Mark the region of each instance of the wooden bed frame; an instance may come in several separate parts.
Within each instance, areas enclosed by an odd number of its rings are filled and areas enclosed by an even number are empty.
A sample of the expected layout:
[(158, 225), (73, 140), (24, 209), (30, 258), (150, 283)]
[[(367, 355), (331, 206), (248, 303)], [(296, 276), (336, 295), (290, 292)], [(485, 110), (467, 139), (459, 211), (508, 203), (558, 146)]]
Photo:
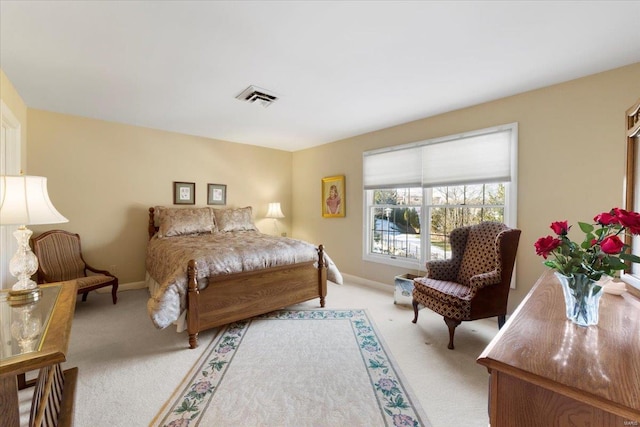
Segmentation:
[[(199, 290), (197, 286), (197, 264), (193, 259), (188, 262), (187, 327), (189, 338), (189, 345), (192, 349), (198, 347), (198, 332), (279, 309), (287, 306), (320, 297), (320, 306), (324, 308), (327, 291), (327, 271), (324, 262), (323, 245), (319, 245), (317, 267), (311, 262), (307, 262), (269, 268), (255, 271), (208, 277), (208, 287)], [(149, 210), (149, 221), (148, 226), (149, 240), (158, 230), (154, 221), (154, 210), (152, 206)]]

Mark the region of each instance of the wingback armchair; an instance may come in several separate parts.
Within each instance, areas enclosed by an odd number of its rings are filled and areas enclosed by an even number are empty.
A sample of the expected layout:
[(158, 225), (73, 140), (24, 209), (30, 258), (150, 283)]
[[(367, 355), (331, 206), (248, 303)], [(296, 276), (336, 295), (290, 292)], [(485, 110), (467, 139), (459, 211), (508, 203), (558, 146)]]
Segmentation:
[(32, 239), (34, 252), (38, 260), (38, 283), (48, 283), (61, 281), (76, 280), (78, 287), (78, 294), (83, 294), (82, 301), (86, 301), (88, 292), (106, 286), (112, 286), (112, 298), (114, 305), (117, 301), (118, 278), (106, 270), (99, 270), (87, 264), (82, 256), (80, 238), (78, 234), (60, 230), (50, 230)]
[(414, 279), (413, 301), (414, 315), (413, 323), (417, 322), (420, 304), (443, 316), (449, 331), (449, 349), (454, 349), (454, 338), (455, 328), (462, 322), (497, 316), (499, 328), (505, 323), (509, 289), (521, 231), (497, 222), (483, 222), (479, 224), (454, 229), (450, 235), (450, 239), (452, 255), (450, 259), (442, 260), (431, 260), (426, 263), (427, 276)]

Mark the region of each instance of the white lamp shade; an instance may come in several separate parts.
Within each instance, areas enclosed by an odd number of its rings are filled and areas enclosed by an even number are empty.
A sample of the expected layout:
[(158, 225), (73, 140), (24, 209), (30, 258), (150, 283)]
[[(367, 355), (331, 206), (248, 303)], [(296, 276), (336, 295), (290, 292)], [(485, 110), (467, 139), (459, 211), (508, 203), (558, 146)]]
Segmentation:
[(47, 178), (38, 176), (24, 176), (0, 176), (0, 225), (24, 225), (61, 223), (68, 222), (68, 219), (58, 212), (53, 205), (49, 197), (47, 190)]
[(266, 217), (267, 218), (284, 218), (284, 215), (281, 209), (280, 203), (278, 202), (274, 202), (276, 203), (269, 203), (268, 211)]

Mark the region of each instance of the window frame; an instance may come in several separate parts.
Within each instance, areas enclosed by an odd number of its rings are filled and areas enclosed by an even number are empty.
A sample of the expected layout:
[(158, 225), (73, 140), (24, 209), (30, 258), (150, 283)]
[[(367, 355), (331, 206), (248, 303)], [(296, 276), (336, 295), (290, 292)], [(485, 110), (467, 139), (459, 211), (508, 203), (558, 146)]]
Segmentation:
[[(373, 238), (372, 215), (374, 189), (365, 189), (363, 184), (363, 248), (362, 259), (365, 261), (416, 270), (424, 270), (424, 266), (430, 252), (428, 243), (431, 232), (430, 227), (430, 215), (432, 207), (429, 188), (422, 188), (423, 194), (420, 209), (420, 222), (421, 226), (420, 241), (420, 259), (406, 258), (398, 258), (392, 255), (372, 253), (370, 243)], [(508, 124), (501, 125), (470, 132), (466, 132), (428, 140), (392, 147), (396, 149), (407, 148), (435, 143), (444, 143), (466, 137), (501, 132), (507, 130), (511, 132), (510, 146), (511, 154), (510, 164), (511, 170), (511, 181), (501, 183), (505, 185), (504, 216), (504, 222), (508, 227), (517, 228), (517, 191), (518, 185), (517, 181), (518, 171), (517, 167), (518, 145), (518, 122)], [(414, 188), (401, 185), (395, 188)], [(451, 187), (465, 184), (450, 184)], [(469, 183), (469, 185), (476, 185), (480, 183)], [(397, 205), (398, 208), (405, 205)], [(406, 205), (411, 207), (416, 205)], [(425, 228), (424, 224), (428, 224)]]

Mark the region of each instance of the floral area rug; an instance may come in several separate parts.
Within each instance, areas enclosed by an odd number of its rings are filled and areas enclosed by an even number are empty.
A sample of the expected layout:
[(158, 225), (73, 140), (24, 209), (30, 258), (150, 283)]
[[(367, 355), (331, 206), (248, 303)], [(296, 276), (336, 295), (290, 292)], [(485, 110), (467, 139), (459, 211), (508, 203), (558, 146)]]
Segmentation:
[(404, 384), (402, 375), (382, 341), (365, 310), (281, 310), (247, 320), (233, 323), (221, 329), (188, 375), (153, 421), (152, 426), (395, 426), (430, 426), (418, 403)]

